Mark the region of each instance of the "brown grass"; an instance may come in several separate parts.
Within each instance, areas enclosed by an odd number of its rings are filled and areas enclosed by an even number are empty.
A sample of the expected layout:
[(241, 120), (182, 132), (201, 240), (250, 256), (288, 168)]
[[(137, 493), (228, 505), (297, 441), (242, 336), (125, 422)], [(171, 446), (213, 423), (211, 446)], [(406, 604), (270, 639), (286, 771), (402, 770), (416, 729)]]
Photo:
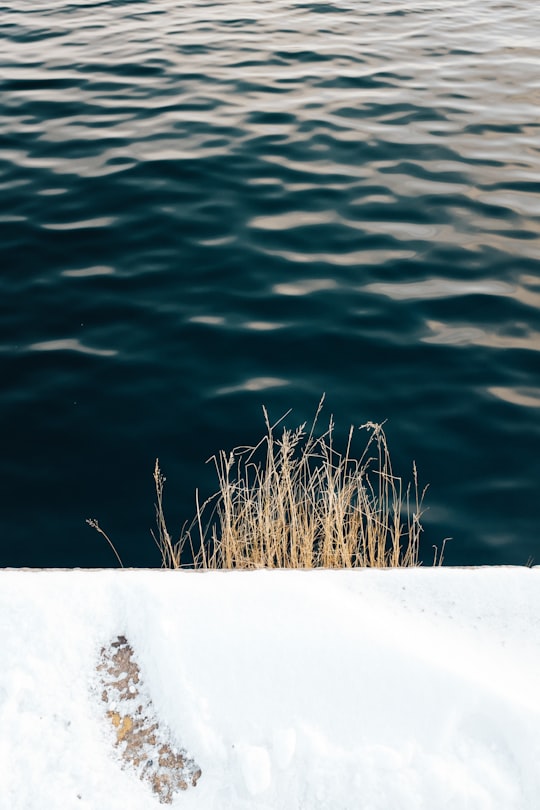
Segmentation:
[[(422, 507), (425, 490), (419, 492), (416, 467), (413, 463), (413, 482), (404, 488), (401, 478), (394, 475), (383, 425), (370, 422), (350, 430), (343, 451), (338, 451), (334, 445), (334, 424), (332, 418), (322, 434), (317, 435), (317, 425), (323, 403), (322, 399), (310, 429), (305, 423), (293, 430), (283, 427), (278, 435), (275, 430), (288, 414), (272, 426), (265, 409), (266, 436), (254, 447), (237, 447), (230, 452), (221, 451), (210, 459), (214, 464), (218, 481), (218, 491), (201, 506), (196, 493), (196, 515), (191, 524), (184, 527), (178, 542), (173, 543), (164, 519), (163, 492), (165, 479), (156, 460), (155, 472), (157, 532), (154, 536), (166, 568), (190, 567), (211, 569), (400, 567), (418, 565)], [(361, 452), (355, 456), (353, 446), (359, 433), (366, 437)]]

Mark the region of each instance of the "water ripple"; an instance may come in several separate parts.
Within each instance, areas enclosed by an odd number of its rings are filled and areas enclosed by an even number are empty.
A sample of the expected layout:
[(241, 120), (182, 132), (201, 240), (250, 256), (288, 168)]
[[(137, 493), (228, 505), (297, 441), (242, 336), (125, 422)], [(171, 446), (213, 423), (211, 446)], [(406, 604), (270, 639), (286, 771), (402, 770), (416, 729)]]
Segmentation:
[[(456, 535), (484, 561), (500, 560), (493, 548), (523, 548), (527, 538), (539, 537), (536, 509), (540, 328), (540, 6), (536, 0), (407, 0), (243, 0), (233, 3), (216, 0), (5, 0), (0, 6), (1, 65), (0, 164), (2, 276), (0, 280), (0, 351), (3, 375), (2, 424), (11, 426), (3, 446), (4, 480), (13, 482), (2, 532), (16, 549), (51, 525), (48, 543), (81, 548), (73, 525), (88, 512), (83, 495), (107, 479), (104, 500), (118, 492), (112, 514), (130, 538), (147, 524), (136, 497), (103, 464), (103, 455), (126, 460), (130, 476), (162, 447), (173, 448), (170, 474), (191, 481), (195, 460), (228, 442), (238, 443), (259, 429), (258, 406), (263, 400), (277, 412), (314, 401), (326, 390), (345, 421), (389, 418), (404, 456), (420, 458), (432, 485), (432, 528), (436, 536)], [(76, 470), (82, 491), (53, 508), (55, 493), (65, 491), (61, 468)], [(20, 512), (37, 516), (21, 536)], [(179, 502), (187, 517), (193, 505)]]
[(45, 352), (70, 351), (93, 355), (100, 357), (111, 357), (118, 353), (114, 350), (100, 349), (93, 347), (86, 346), (76, 339), (63, 339), (61, 340), (55, 340), (45, 341), (33, 344), (28, 347), (29, 351)]

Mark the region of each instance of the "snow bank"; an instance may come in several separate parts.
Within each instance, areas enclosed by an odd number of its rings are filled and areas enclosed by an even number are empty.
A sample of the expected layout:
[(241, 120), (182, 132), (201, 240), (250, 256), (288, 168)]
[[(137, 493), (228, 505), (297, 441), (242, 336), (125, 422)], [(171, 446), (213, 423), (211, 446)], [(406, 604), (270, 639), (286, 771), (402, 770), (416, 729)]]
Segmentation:
[(122, 571), (0, 571), (0, 810), (148, 810), (161, 805), (147, 784), (121, 762), (110, 735), (96, 669), (102, 649), (121, 635), (129, 640), (157, 717), (179, 748), (188, 751), (202, 771), (197, 785), (175, 794), (172, 806), (189, 810), (523, 810), (538, 810), (540, 793), (540, 568), (444, 569), (228, 572)]

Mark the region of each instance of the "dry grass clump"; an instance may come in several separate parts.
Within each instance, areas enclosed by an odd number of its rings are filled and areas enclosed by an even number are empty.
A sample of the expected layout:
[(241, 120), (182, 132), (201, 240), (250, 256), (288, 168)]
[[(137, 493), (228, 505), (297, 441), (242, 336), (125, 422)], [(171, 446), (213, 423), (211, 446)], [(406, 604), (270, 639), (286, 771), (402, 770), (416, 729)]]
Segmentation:
[[(309, 431), (305, 423), (293, 430), (283, 427), (277, 436), (275, 430), (288, 414), (272, 426), (265, 409), (266, 435), (255, 447), (239, 447), (228, 453), (222, 451), (212, 458), (218, 478), (219, 490), (201, 506), (198, 495), (195, 520), (183, 529), (179, 542), (173, 544), (165, 522), (163, 507), (164, 479), (157, 460), (154, 475), (157, 496), (156, 511), (158, 531), (154, 537), (161, 551), (164, 566), (172, 568), (190, 567), (211, 569), (400, 567), (418, 565), (423, 492), (419, 493), (416, 468), (413, 464), (413, 483), (404, 488), (401, 479), (393, 473), (386, 437), (382, 425), (369, 422), (357, 429), (350, 428), (344, 451), (340, 452), (334, 447), (334, 424), (332, 419), (321, 435), (316, 435), (316, 427), (323, 403), (322, 399)], [(368, 435), (361, 452), (356, 458), (352, 448), (358, 429)], [(186, 546), (189, 550), (189, 563), (184, 564)]]

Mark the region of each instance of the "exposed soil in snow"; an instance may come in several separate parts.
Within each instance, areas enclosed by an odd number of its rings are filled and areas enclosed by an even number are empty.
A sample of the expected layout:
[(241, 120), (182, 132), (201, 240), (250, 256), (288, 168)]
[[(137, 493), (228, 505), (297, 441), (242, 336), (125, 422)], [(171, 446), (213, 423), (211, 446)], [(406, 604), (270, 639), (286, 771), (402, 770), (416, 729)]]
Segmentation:
[(171, 803), (174, 795), (180, 790), (187, 790), (189, 785), (195, 787), (201, 774), (200, 769), (185, 750), (178, 751), (171, 741), (170, 731), (163, 728), (156, 717), (152, 702), (144, 692), (144, 686), (140, 677), (140, 670), (132, 648), (124, 636), (120, 636), (102, 649), (97, 669), (102, 690), (101, 700), (106, 704), (107, 714), (114, 731), (114, 743), (118, 750), (123, 764), (132, 767), (142, 780), (147, 781), (162, 803)]

